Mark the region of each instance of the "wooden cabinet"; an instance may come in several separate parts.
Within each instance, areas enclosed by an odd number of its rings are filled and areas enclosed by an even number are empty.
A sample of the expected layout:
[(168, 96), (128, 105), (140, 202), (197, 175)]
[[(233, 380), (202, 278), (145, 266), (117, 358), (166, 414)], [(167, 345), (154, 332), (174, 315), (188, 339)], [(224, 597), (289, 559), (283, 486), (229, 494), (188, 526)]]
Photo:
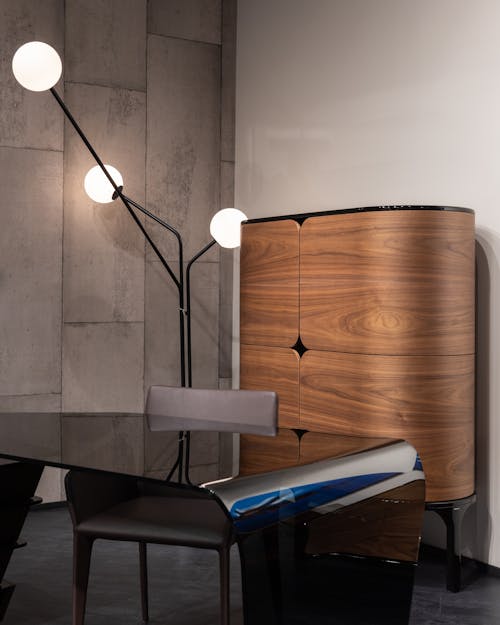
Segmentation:
[(313, 432), (333, 432), (351, 436), (403, 438), (413, 444), (420, 454), (426, 475), (426, 501), (433, 502), (467, 497), (474, 492), (474, 375), (475, 327), (474, 216), (471, 210), (436, 207), (382, 207), (249, 221), (242, 226), (241, 271), (241, 388), (275, 389), (280, 396), (280, 427)]
[(241, 308), (240, 339), (242, 344), (255, 344), (267, 346), (289, 347), (294, 345), (299, 336), (299, 224), (292, 220), (253, 223), (249, 235), (245, 235), (245, 245), (241, 247)]

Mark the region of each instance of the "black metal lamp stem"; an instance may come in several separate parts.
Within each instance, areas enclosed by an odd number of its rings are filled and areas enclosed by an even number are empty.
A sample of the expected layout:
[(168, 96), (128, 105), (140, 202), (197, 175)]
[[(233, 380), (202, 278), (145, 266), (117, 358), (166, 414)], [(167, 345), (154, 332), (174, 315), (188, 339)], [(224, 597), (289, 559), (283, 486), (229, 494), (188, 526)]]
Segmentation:
[(116, 191), (118, 191), (119, 188), (105, 167), (102, 161), (72, 115), (62, 99), (53, 86), (50, 91), (67, 117), (98, 164)]
[(216, 242), (213, 238), (209, 243), (200, 250), (189, 262), (186, 269), (186, 301), (187, 333), (187, 363), (188, 379), (187, 386), (192, 387), (192, 360), (191, 337), (191, 282), (190, 278), (192, 265), (204, 254), (216, 244)]
[[(184, 281), (183, 258), (183, 242), (180, 233), (166, 222), (149, 211), (138, 203), (123, 194), (121, 188), (117, 188), (117, 195), (126, 203), (130, 203), (144, 214), (174, 234), (178, 242), (178, 260), (179, 266), (178, 268), (179, 276), (178, 280), (158, 250), (157, 254), (163, 262), (178, 289), (179, 299), (180, 342), (181, 344), (181, 386), (186, 386), (186, 378), (185, 371), (186, 367), (185, 358), (185, 321), (186, 311), (184, 303)], [(151, 240), (152, 249), (157, 249)]]
[[(217, 243), (213, 238), (209, 243), (202, 248), (189, 262), (186, 269), (186, 320), (187, 342), (187, 368), (188, 378), (187, 387), (192, 388), (192, 346), (191, 323), (191, 282), (190, 278), (192, 265), (204, 254)], [(184, 475), (186, 483), (192, 485), (190, 477), (190, 432), (186, 432)]]

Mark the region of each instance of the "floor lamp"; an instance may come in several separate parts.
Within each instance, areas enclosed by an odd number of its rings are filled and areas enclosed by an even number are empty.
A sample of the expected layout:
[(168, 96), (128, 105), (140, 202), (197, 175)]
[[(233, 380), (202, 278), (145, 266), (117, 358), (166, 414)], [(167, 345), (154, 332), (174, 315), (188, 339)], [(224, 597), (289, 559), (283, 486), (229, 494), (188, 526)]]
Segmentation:
[[(43, 42), (34, 41), (22, 45), (16, 52), (12, 61), (12, 67), (15, 78), (24, 87), (32, 91), (50, 91), (68, 119), (97, 163), (85, 176), (84, 186), (87, 193), (95, 202), (106, 203), (119, 198), (148, 242), (175, 285), (178, 293), (180, 352), (180, 370), (181, 386), (192, 386), (190, 273), (193, 264), (216, 243), (227, 248), (239, 247), (240, 241), (240, 223), (247, 218), (241, 211), (233, 208), (221, 209), (213, 218), (210, 225), (210, 232), (213, 239), (190, 259), (184, 272), (184, 256), (182, 236), (175, 228), (124, 194), (122, 177), (119, 171), (110, 165), (105, 165), (59, 95), (54, 88), (62, 73), (62, 62), (55, 49)], [(176, 275), (143, 225), (134, 209), (139, 211), (169, 231), (176, 238), (178, 246), (178, 270)], [(190, 437), (189, 432), (180, 432), (179, 437), (177, 458), (167, 477), (168, 481), (177, 469), (179, 482), (184, 478), (190, 484), (189, 461)]]

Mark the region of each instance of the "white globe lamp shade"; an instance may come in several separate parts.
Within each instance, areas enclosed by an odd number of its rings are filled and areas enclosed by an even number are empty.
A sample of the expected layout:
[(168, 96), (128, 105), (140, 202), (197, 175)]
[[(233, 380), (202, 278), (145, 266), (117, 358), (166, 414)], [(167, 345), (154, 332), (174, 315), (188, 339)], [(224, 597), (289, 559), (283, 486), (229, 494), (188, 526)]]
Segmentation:
[(37, 41), (32, 41), (21, 46), (14, 55), (12, 62), (12, 70), (17, 81), (24, 87), (29, 90), (36, 91), (44, 91), (49, 89), (57, 83), (62, 73), (62, 65), (60, 57), (54, 48), (45, 43)]
[(241, 238), (241, 231), (240, 233), (241, 222), (247, 219), (246, 215), (240, 210), (233, 208), (226, 208), (217, 212), (212, 219), (210, 225), (210, 233), (220, 246), (226, 248), (235, 248), (240, 246)]
[[(87, 172), (84, 181), (84, 187), (87, 194), (93, 201), (100, 203), (108, 203), (114, 200), (113, 196), (115, 189), (99, 166), (95, 166)], [(105, 167), (115, 182), (118, 187), (123, 186), (123, 179), (119, 171), (112, 166), (105, 164)]]

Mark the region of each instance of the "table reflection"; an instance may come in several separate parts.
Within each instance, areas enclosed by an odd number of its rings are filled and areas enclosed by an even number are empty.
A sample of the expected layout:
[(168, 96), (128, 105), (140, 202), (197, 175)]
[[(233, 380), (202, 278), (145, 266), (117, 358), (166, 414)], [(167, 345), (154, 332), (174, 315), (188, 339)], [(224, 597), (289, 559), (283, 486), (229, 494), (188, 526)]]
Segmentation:
[[(241, 558), (245, 625), (359, 624), (372, 625), (404, 625), (408, 623), (424, 506), (425, 488), (424, 476), (416, 451), (404, 441), (361, 439), (357, 450), (347, 452), (343, 438), (328, 434), (325, 449), (345, 450), (328, 457), (279, 470), (213, 482), (197, 487), (216, 500), (231, 520)], [(2, 514), (3, 565), (0, 574), (4, 573), (43, 466), (110, 472), (158, 484), (158, 501), (161, 506), (162, 484), (171, 488), (171, 484), (147, 477), (144, 449), (148, 431), (145, 416), (141, 414), (71, 413), (1, 413), (0, 418), (0, 456), (5, 459), (0, 466), (2, 508), (18, 511), (12, 515)], [(4, 584), (0, 597), (5, 607), (12, 592)], [(164, 466), (166, 476), (170, 467)]]

